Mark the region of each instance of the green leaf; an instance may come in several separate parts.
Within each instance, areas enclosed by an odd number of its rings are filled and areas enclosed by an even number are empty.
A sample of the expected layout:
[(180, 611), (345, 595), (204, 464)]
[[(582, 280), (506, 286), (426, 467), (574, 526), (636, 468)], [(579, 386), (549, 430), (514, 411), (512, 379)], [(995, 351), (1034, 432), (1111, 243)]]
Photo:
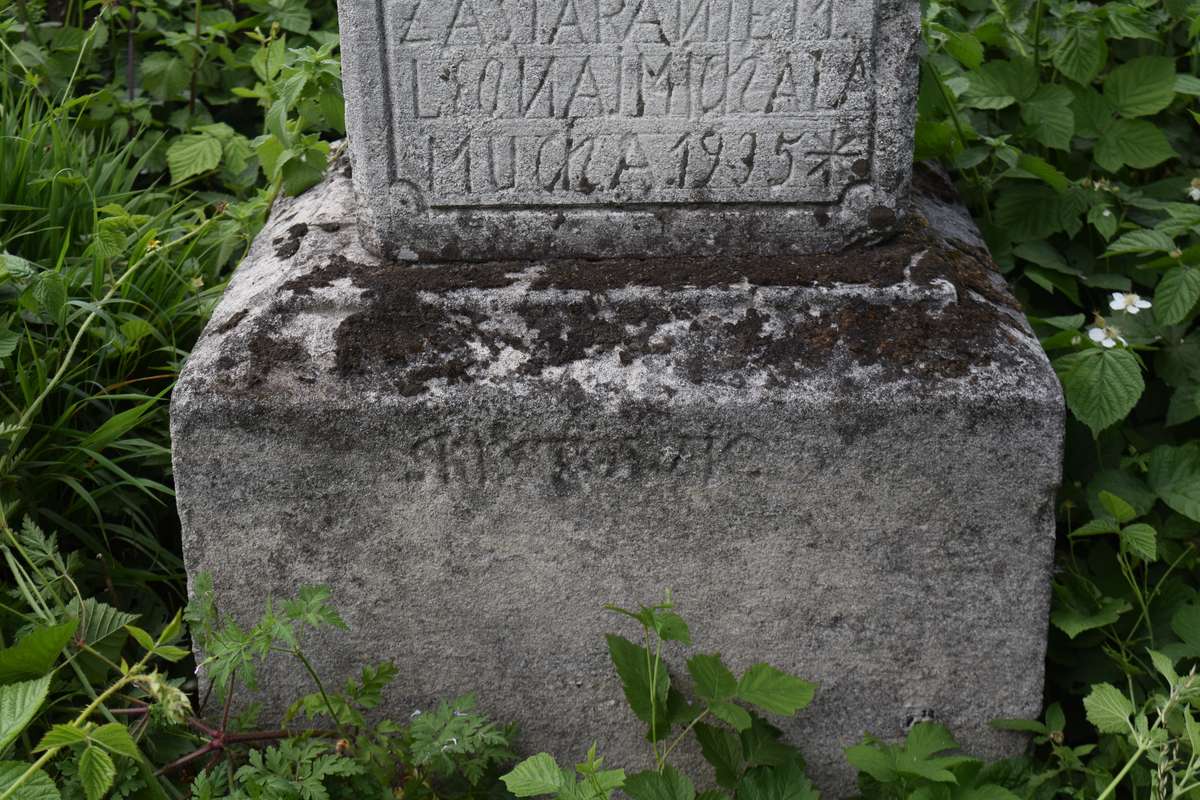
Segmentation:
[(115, 766), (110, 756), (101, 749), (94, 747), (88, 747), (81, 754), (78, 762), (80, 783), (82, 783), (87, 800), (101, 800), (108, 790), (112, 787), (116, 772)]
[(1180, 677), (1174, 667), (1174, 660), (1162, 653), (1154, 650), (1147, 651), (1156, 670), (1173, 686), (1180, 681)]
[(21, 734), (36, 715), (46, 697), (52, 676), (48, 674), (38, 679), (6, 685), (0, 688), (0, 753)]
[(695, 734), (705, 760), (714, 767), (717, 783), (725, 788), (733, 789), (743, 769), (743, 750), (741, 742), (737, 736), (721, 728), (700, 723), (695, 726)]
[(88, 742), (88, 733), (82, 729), (72, 725), (56, 724), (45, 734), (35, 748), (33, 752), (42, 752), (54, 748), (66, 747)]
[(213, 171), (219, 166), (223, 150), (222, 142), (215, 137), (207, 134), (187, 134), (176, 138), (167, 150), (167, 161), (173, 183), (180, 183), (191, 177)]
[[(12, 795), (12, 800), (61, 800), (61, 795), (51, 779), (39, 769)], [(0, 763), (0, 792), (7, 790), (26, 772), (30, 765), (22, 762), (6, 761)]]
[(1090, 427), (1095, 435), (1126, 417), (1136, 405), (1145, 390), (1145, 385), (1138, 362), (1133, 354), (1123, 349), (1093, 348), (1059, 358), (1053, 364), (1063, 384), (1068, 406), (1078, 419)]
[(13, 646), (0, 650), (0, 685), (39, 678), (50, 671), (61, 652), (72, 639), (77, 625), (77, 621), (72, 620), (54, 626), (37, 628), (25, 636)]
[(1107, 171), (1115, 172), (1126, 166), (1142, 169), (1148, 169), (1169, 160), (1177, 155), (1160, 129), (1151, 123), (1143, 120), (1120, 119), (1115, 121), (1102, 135), (1095, 148), (1094, 155), (1096, 162)]
[(710, 702), (721, 702), (736, 695), (738, 685), (737, 679), (722, 661), (719, 654), (698, 654), (687, 661), (687, 668), (694, 682), (695, 691), (701, 698)]
[(1056, 68), (1070, 79), (1082, 85), (1090, 84), (1097, 76), (1108, 60), (1108, 50), (1102, 30), (1096, 25), (1078, 24), (1068, 27), (1063, 37), (1052, 52), (1052, 60)]
[(1064, 150), (1069, 150), (1075, 129), (1075, 115), (1070, 107), (1075, 97), (1066, 87), (1051, 84), (1040, 86), (1032, 97), (1022, 103), (1021, 108), (1022, 119), (1030, 128), (1031, 135), (1039, 142), (1047, 147)]
[(153, 651), (155, 644), (153, 637), (146, 631), (134, 625), (126, 625), (125, 629), (144, 650)]
[(1097, 608), (1089, 610), (1080, 609), (1069, 606), (1056, 607), (1051, 615), (1051, 622), (1072, 639), (1084, 632), (1117, 623), (1121, 615), (1131, 610), (1132, 606), (1127, 600), (1111, 598), (1102, 598)]
[(558, 793), (566, 784), (563, 773), (558, 766), (553, 757), (546, 753), (540, 753), (525, 760), (501, 778), (510, 792), (517, 797), (528, 797)]
[(1152, 115), (1167, 108), (1174, 99), (1176, 72), (1174, 60), (1168, 57), (1149, 56), (1132, 59), (1112, 71), (1104, 82), (1104, 95), (1124, 117), (1135, 117)]
[(113, 607), (97, 601), (93, 598), (87, 598), (80, 603), (79, 598), (73, 598), (66, 608), (67, 615), (78, 619), (82, 627), (79, 632), (80, 636), (89, 646), (93, 647), (137, 620), (138, 615), (120, 611)]
[(149, 93), (159, 100), (177, 99), (188, 86), (191, 72), (187, 63), (176, 55), (162, 51), (156, 51), (148, 54), (141, 60), (142, 84)]
[(710, 713), (715, 717), (727, 723), (737, 730), (742, 731), (749, 729), (752, 724), (752, 717), (745, 709), (731, 702), (716, 702), (709, 706)]
[(1108, 491), (1102, 490), (1098, 493), (1100, 502), (1113, 518), (1120, 524), (1125, 524), (1136, 518), (1138, 514), (1135, 508), (1120, 497)]
[[(670, 686), (668, 671), (664, 665), (657, 670), (656, 681), (651, 674), (653, 656), (645, 649), (617, 635), (608, 635), (606, 638), (611, 658), (621, 680), (627, 701), (636, 716), (646, 724), (655, 726), (656, 739), (666, 735), (667, 697)], [(655, 687), (655, 701), (652, 707), (650, 696), (652, 681)], [(647, 655), (651, 658), (648, 664)]]
[(1169, 236), (1158, 231), (1147, 229), (1140, 229), (1124, 234), (1110, 245), (1105, 255), (1108, 256), (1128, 254), (1140, 254), (1158, 252), (1169, 252), (1175, 248), (1174, 240)]
[(1128, 733), (1130, 729), (1129, 718), (1134, 712), (1133, 704), (1125, 694), (1108, 683), (1102, 683), (1092, 687), (1091, 693), (1083, 700), (1088, 720), (1102, 733)]
[(965, 105), (979, 109), (996, 110), (1006, 108), (1019, 100), (1023, 101), (1032, 97), (1037, 87), (1037, 76), (1030, 63), (998, 60), (984, 63), (980, 68), (967, 74), (967, 89), (962, 98)]
[(816, 688), (814, 684), (783, 672), (765, 663), (752, 666), (744, 673), (737, 686), (737, 698), (770, 712), (790, 716), (811, 703)]
[(1152, 451), (1147, 479), (1150, 486), (1169, 507), (1195, 521), (1200, 522), (1200, 442), (1193, 441), (1179, 447), (1161, 446)]
[(657, 610), (652, 614), (653, 626), (659, 637), (665, 641), (676, 641), (687, 645), (691, 645), (691, 637), (689, 628), (685, 621), (677, 614), (670, 611)]
[(123, 724), (114, 722), (103, 725), (90, 733), (90, 738), (110, 752), (131, 758), (140, 758), (139, 750), (128, 730)]
[(820, 795), (798, 765), (792, 763), (779, 767), (758, 767), (748, 772), (739, 783), (735, 794), (738, 800), (819, 800)]
[(1157, 533), (1151, 525), (1139, 523), (1126, 527), (1121, 531), (1120, 536), (1122, 550), (1136, 555), (1147, 562), (1153, 562), (1157, 560)]
[(1168, 325), (1179, 324), (1187, 318), (1200, 298), (1200, 269), (1186, 266), (1182, 266), (1168, 271), (1163, 277), (1156, 288), (1154, 299), (1154, 313), (1159, 322)]
[(845, 758), (857, 771), (865, 773), (881, 783), (887, 784), (896, 782), (898, 776), (891, 757), (874, 746), (864, 744), (850, 747), (845, 749)]
[(1013, 719), (998, 719), (990, 722), (990, 727), (1000, 730), (1006, 730), (1044, 735), (1048, 735), (1050, 731), (1044, 723), (1035, 720)]
[(662, 772), (646, 771), (629, 776), (626, 780), (623, 788), (632, 800), (694, 800), (696, 794), (694, 786), (689, 778), (679, 772), (672, 766), (666, 765)]
[(941, 752), (958, 748), (958, 744), (949, 731), (942, 725), (931, 722), (922, 722), (913, 726), (906, 737), (905, 750), (909, 756), (921, 760), (925, 760)]

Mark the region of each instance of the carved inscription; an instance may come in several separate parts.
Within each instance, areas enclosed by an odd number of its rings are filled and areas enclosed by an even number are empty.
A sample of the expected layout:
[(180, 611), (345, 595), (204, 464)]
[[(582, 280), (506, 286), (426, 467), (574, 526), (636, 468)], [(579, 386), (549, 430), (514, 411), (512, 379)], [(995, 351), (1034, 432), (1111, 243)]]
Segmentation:
[(516, 476), (523, 480), (541, 481), (563, 488), (588, 480), (633, 481), (657, 477), (706, 482), (720, 473), (759, 475), (755, 457), (762, 444), (750, 435), (714, 436), (671, 435), (653, 439), (634, 437), (591, 438), (574, 436), (552, 437), (495, 438), (476, 433), (446, 434), (420, 439), (409, 448), (400, 474), (404, 483), (433, 483), (481, 486)]
[(850, 185), (870, 179), (875, 108), (874, 71), (875, 0), (383, 0), (386, 64), (395, 129), (396, 179), (415, 187), (432, 206), (583, 205), (594, 203), (838, 202)]

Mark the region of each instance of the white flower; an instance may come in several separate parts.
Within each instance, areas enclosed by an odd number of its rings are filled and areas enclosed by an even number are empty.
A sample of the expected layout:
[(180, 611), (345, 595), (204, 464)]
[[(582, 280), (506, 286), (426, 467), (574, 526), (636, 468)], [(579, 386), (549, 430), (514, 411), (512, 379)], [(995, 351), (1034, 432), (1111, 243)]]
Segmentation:
[(1103, 210), (1102, 215), (1105, 218), (1109, 218), (1113, 216), (1113, 215), (1111, 210), (1107, 208)]
[(422, 714), (422, 711), (419, 709), (415, 709), (410, 715), (410, 719), (413, 719)]
[(1186, 193), (1193, 202), (1200, 202), (1200, 178), (1192, 180), (1189, 188), (1185, 190)]
[(1119, 331), (1110, 327), (1094, 327), (1088, 330), (1088, 334), (1090, 339), (1106, 348), (1114, 348), (1119, 341), (1123, 345), (1128, 345), (1127, 341), (1119, 335)]
[(1137, 293), (1128, 293), (1114, 292), (1111, 297), (1110, 308), (1115, 311), (1124, 311), (1136, 315), (1142, 310), (1151, 308), (1153, 303), (1142, 298)]

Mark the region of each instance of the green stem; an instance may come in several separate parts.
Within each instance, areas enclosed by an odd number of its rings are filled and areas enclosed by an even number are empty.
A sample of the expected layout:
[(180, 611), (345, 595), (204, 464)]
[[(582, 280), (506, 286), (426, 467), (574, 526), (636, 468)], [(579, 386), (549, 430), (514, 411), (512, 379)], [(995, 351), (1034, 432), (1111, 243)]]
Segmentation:
[(325, 689), (323, 683), (308, 659), (298, 648), (291, 652), (302, 664), (310, 677), (315, 684), (326, 708), (337, 729), (338, 733), (341, 738), (348, 738), (341, 722), (338, 716), (333, 708)]
[(695, 726), (709, 715), (711, 709), (706, 709), (693, 720), (671, 744), (664, 753), (661, 761), (659, 765), (659, 772), (662, 772), (666, 765), (670, 755), (695, 727)]
[(1122, 769), (1097, 799), (1098, 800), (1108, 800), (1113, 794), (1134, 766), (1147, 751), (1148, 747), (1143, 744), (1124, 766)]

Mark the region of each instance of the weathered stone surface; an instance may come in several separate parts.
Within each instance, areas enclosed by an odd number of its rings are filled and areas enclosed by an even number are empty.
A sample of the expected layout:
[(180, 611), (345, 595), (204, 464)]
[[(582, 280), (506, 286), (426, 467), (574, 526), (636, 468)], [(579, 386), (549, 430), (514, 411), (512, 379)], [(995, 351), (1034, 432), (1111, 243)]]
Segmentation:
[[(785, 728), (808, 755), (813, 774), (835, 797), (848, 793), (851, 777), (840, 750), (866, 733), (896, 738), (917, 718), (944, 721), (975, 752), (998, 755), (1019, 749), (1020, 740), (988, 729), (987, 720), (1039, 713), (1063, 411), (1057, 380), (961, 210), (925, 193), (901, 236), (834, 256), (461, 264), (401, 264), (374, 259), (357, 244), (351, 183), (342, 174), (296, 201), (283, 201), (236, 276), (174, 393), (173, 412), (176, 475), (189, 573), (211, 572), (221, 606), (246, 621), (256, 617), (267, 595), (289, 596), (299, 584), (329, 584), (352, 630), (314, 643), (318, 667), (339, 680), (367, 662), (391, 657), (401, 669), (389, 711), (402, 717), (442, 696), (476, 690), (486, 711), (524, 727), (523, 747), (577, 760), (595, 737), (613, 765), (644, 765), (645, 747), (607, 659), (602, 633), (624, 629), (600, 604), (654, 601), (670, 586), (697, 633), (698, 649), (722, 652), (740, 668), (759, 658), (820, 682), (818, 700)], [(268, 706), (276, 709), (304, 687), (304, 675), (279, 666), (262, 682)]]
[(356, 183), (364, 214), (361, 225), (369, 248), (399, 257), (466, 260), (563, 256), (600, 257), (715, 254), (794, 254), (832, 251), (888, 230), (907, 206), (915, 112), (919, 2), (913, 0), (340, 0), (344, 71)]

